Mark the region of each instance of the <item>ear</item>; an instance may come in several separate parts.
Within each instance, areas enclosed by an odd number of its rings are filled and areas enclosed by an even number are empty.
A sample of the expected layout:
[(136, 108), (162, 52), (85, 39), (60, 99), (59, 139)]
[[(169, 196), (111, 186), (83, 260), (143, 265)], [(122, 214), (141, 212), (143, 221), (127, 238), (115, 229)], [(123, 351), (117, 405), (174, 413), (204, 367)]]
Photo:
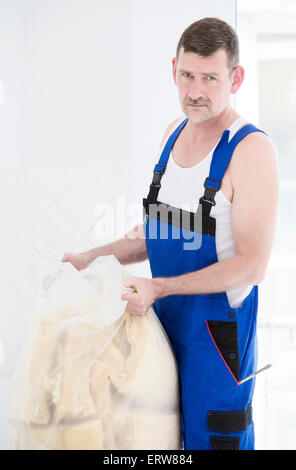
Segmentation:
[(245, 73), (243, 66), (237, 65), (232, 72), (232, 76), (231, 93), (234, 94), (238, 91), (240, 87), (243, 82)]
[(176, 76), (177, 64), (177, 60), (175, 56), (172, 60), (172, 72), (175, 84), (177, 85), (176, 80)]

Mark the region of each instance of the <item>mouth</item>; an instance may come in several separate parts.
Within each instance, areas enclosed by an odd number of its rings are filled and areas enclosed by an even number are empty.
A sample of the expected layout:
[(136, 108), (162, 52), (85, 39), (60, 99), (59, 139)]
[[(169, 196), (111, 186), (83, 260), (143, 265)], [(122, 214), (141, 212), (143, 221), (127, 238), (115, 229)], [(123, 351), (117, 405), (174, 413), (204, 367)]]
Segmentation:
[(190, 105), (186, 105), (188, 106), (196, 108), (206, 107), (206, 105), (200, 105), (188, 104)]

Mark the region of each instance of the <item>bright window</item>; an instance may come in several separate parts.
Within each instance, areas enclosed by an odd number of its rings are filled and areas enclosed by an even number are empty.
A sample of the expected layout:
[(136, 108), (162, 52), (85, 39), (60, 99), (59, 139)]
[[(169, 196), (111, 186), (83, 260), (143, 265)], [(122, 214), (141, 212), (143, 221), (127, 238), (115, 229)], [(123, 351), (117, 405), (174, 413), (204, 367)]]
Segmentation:
[(237, 111), (270, 135), (278, 150), (279, 156), (280, 197), (277, 227), (273, 251), (266, 278), (259, 288), (258, 333), (259, 357), (259, 366), (272, 361), (273, 367), (267, 372), (258, 376), (254, 395), (254, 416), (256, 436), (256, 449), (296, 449), (296, 290), (295, 286), (296, 274), (296, 220), (295, 216), (296, 196), (296, 160), (295, 156), (296, 136), (296, 2), (292, 0), (277, 1), (269, 0), (237, 0), (237, 29), (241, 46), (241, 65), (245, 67), (246, 75), (245, 82), (237, 95), (236, 104)]

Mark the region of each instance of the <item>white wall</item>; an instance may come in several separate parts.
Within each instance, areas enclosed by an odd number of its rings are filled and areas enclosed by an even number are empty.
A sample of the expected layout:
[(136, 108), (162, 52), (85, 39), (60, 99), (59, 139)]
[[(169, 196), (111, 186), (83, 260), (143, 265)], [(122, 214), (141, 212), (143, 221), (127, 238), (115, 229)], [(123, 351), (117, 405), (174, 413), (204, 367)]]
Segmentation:
[(22, 173), (19, 169), (21, 164), (22, 152), (22, 15), (21, 2), (0, 0), (0, 145), (0, 209), (1, 219), (0, 242), (1, 249), (0, 262), (0, 299), (1, 303), (0, 326), (0, 448), (5, 448), (6, 443), (5, 432), (6, 407), (11, 383), (11, 376), (17, 359), (21, 337), (21, 323), (23, 304), (22, 288), (23, 270), (22, 241), (23, 196)]
[(22, 39), (22, 13), (21, 0), (0, 0), (0, 86), (1, 90), (0, 95), (0, 158), (1, 166), (12, 167), (20, 165), (22, 152), (22, 85), (23, 81), (22, 72), (22, 48), (23, 44)]
[[(0, 291), (1, 301), (0, 342), (3, 347), (3, 361), (0, 365), (0, 448), (6, 448), (5, 429), (4, 425), (11, 378), (23, 339), (24, 327), (32, 300), (38, 292), (45, 270), (45, 260), (52, 249), (57, 248), (67, 251), (80, 251), (103, 243), (104, 239), (98, 240), (96, 229), (98, 219), (95, 210), (98, 203), (108, 203), (122, 214), (129, 203), (138, 204), (147, 193), (152, 175), (151, 171), (158, 153), (160, 140), (167, 124), (181, 114), (177, 92), (171, 75), (171, 64), (181, 32), (192, 22), (205, 16), (218, 16), (235, 25), (235, 1), (167, 0), (105, 0), (0, 0), (0, 208), (4, 222), (0, 232), (1, 253), (0, 260)], [(149, 275), (147, 263), (130, 267), (130, 272)], [(126, 217), (127, 225), (133, 225), (134, 215)], [(114, 235), (125, 230), (122, 224)], [(105, 241), (113, 238), (112, 234), (106, 234)]]
[(115, 165), (118, 161), (128, 158), (131, 148), (131, 9), (129, 0), (110, 0), (106, 1), (90, 0), (40, 0), (30, 0), (25, 2), (23, 22), (24, 33), (24, 158), (27, 166), (91, 166), (108, 162)]

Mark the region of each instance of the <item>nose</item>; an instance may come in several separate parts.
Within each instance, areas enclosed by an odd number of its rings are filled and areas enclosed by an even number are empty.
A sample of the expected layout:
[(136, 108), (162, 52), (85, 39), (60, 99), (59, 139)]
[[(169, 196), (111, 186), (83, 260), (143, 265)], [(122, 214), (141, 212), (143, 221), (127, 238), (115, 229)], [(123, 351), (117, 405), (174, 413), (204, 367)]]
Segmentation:
[(195, 78), (190, 84), (188, 91), (189, 98), (192, 100), (205, 99), (206, 97), (202, 81)]

